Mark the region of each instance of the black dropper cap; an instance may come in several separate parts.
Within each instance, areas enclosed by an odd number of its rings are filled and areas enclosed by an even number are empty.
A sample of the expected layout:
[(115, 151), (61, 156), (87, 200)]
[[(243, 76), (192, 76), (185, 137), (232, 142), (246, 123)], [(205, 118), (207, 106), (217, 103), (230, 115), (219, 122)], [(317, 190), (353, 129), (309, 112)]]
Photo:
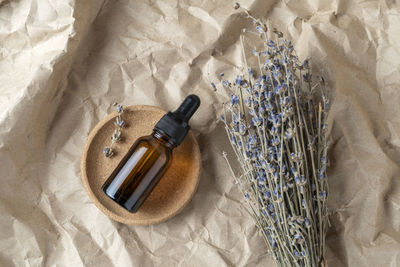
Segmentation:
[(181, 143), (187, 134), (190, 129), (190, 127), (188, 123), (193, 114), (195, 113), (198, 108), (200, 104), (200, 98), (196, 95), (193, 94), (186, 97), (185, 99), (176, 111), (165, 114), (155, 126), (154, 129), (160, 131), (169, 136), (172, 143), (177, 146)]

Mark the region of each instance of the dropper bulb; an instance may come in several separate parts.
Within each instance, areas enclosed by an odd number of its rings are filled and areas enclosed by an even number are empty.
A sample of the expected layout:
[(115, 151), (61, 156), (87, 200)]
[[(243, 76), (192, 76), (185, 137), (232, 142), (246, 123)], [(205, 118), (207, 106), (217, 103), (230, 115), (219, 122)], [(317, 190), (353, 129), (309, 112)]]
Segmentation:
[(192, 94), (192, 95), (187, 96), (180, 106), (178, 108), (174, 113), (183, 119), (181, 120), (187, 123), (189, 120), (196, 111), (198, 108), (200, 104), (200, 98), (196, 95)]

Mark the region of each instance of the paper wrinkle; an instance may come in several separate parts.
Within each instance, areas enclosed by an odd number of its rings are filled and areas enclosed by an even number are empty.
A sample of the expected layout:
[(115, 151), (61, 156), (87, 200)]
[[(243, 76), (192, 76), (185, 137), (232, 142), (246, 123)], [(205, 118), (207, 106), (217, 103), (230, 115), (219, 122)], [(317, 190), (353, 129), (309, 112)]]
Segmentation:
[[(272, 258), (267, 254), (265, 245), (251, 218), (241, 206), (242, 198), (221, 155), (222, 151), (232, 152), (223, 128), (216, 119), (222, 108), (221, 101), (228, 99), (229, 92), (218, 85), (217, 76), (221, 71), (231, 78), (241, 65), (241, 53), (238, 41), (242, 28), (251, 26), (251, 22), (232, 8), (232, 1), (206, 2), (186, 1), (22, 1), (4, 1), (0, 5), (0, 139), (0, 229), (0, 266), (273, 266)], [(331, 227), (328, 232), (326, 260), (329, 266), (400, 266), (400, 181), (398, 176), (400, 163), (400, 68), (400, 9), (396, 3), (372, 1), (363, 2), (339, 0), (333, 1), (278, 1), (244, 1), (240, 3), (257, 16), (267, 17), (268, 28), (276, 27), (293, 41), (300, 58), (312, 57), (313, 69), (321, 72), (333, 90), (333, 98), (329, 120), (329, 168)], [(201, 97), (202, 105), (190, 123), (199, 141), (202, 157), (202, 173), (199, 187), (193, 199), (181, 213), (167, 222), (152, 226), (128, 226), (113, 222), (100, 212), (89, 199), (80, 181), (79, 165), (82, 149), (88, 134), (98, 121), (111, 111), (110, 105), (116, 101), (126, 105), (146, 104), (159, 106), (166, 110), (174, 109), (186, 95), (194, 92)], [(211, 80), (217, 84), (218, 89), (215, 93), (210, 85)], [(246, 50), (254, 48), (246, 41)]]

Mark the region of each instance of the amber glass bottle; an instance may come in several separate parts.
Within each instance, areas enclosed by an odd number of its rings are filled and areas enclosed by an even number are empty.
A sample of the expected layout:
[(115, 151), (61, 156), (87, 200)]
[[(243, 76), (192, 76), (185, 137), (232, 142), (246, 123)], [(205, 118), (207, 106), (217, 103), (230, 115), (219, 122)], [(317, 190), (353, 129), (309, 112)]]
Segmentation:
[(135, 142), (104, 184), (102, 188), (105, 194), (127, 210), (133, 213), (137, 211), (162, 177), (170, 163), (172, 159), (172, 150), (181, 143), (188, 132), (190, 128), (188, 121), (200, 105), (200, 99), (195, 95), (190, 95), (184, 101), (178, 109), (174, 112), (169, 112), (161, 118), (155, 126), (151, 135), (142, 137)]

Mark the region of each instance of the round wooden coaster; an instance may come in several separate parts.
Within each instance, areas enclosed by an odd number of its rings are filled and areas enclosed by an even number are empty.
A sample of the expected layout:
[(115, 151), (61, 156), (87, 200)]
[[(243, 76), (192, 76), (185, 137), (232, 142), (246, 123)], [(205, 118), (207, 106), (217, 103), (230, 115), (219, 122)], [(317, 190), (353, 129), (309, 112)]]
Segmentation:
[(125, 154), (138, 137), (150, 135), (155, 124), (166, 112), (154, 106), (130, 106), (124, 108), (123, 119), (128, 126), (122, 130), (122, 141), (115, 144), (115, 155), (111, 158), (106, 158), (102, 152), (104, 147), (109, 146), (115, 127), (113, 123), (118, 113), (114, 112), (98, 123), (91, 132), (84, 147), (81, 163), (81, 173), (83, 184), (90, 198), (100, 210), (112, 219), (125, 224), (138, 225), (148, 225), (162, 222), (172, 217), (181, 211), (194, 195), (199, 181), (201, 163), (200, 150), (194, 135), (191, 130), (181, 145), (174, 149), (172, 163), (158, 184), (137, 213), (131, 213), (121, 207), (105, 195), (101, 187)]

